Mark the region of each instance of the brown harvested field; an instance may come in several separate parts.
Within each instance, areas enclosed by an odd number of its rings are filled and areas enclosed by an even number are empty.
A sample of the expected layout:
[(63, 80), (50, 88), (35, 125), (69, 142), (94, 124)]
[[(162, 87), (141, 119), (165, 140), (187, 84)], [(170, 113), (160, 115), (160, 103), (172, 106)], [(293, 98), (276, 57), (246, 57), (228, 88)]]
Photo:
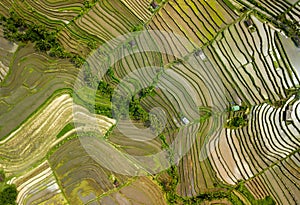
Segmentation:
[(127, 204), (135, 204), (154, 205), (152, 204), (161, 205), (166, 205), (165, 199), (163, 194), (162, 194), (161, 190), (157, 184), (147, 177), (142, 177), (137, 179), (128, 185), (115, 192), (114, 191), (106, 196), (102, 197), (98, 200), (100, 204), (111, 204), (111, 203), (120, 205)]
[(9, 9), (10, 9), (12, 5), (12, 1), (10, 0), (2, 0), (0, 3), (0, 14), (5, 15), (3, 16), (8, 16), (9, 14)]
[(16, 52), (14, 57), (10, 63), (10, 73), (1, 86), (1, 91), (0, 102), (2, 102), (0, 109), (3, 114), (0, 117), (0, 126), (1, 128), (0, 133), (2, 137), (6, 136), (10, 133), (23, 122), (37, 109), (58, 90), (62, 89), (71, 88), (74, 80), (76, 77), (77, 69), (66, 59), (54, 59), (42, 53), (36, 53), (31, 43), (27, 45), (19, 48)]
[[(154, 154), (160, 151), (161, 151), (161, 143), (159, 139), (157, 139), (154, 134), (150, 131), (145, 131), (146, 127), (144, 127), (142, 123), (134, 122), (131, 126), (131, 122), (125, 122), (119, 122), (117, 126), (113, 131), (110, 137), (109, 136), (109, 141), (121, 147), (119, 149), (131, 155), (143, 156), (148, 155)], [(140, 141), (142, 140), (147, 140), (145, 141)], [(152, 139), (154, 137), (156, 138)], [(134, 126), (136, 127), (131, 127)]]
[(131, 13), (129, 9), (121, 3), (115, 0), (111, 1), (104, 0), (106, 1), (101, 1), (97, 3), (95, 7), (82, 17), (76, 20), (75, 23), (77, 25), (83, 30), (90, 34), (90, 35), (94, 35), (98, 37), (101, 41), (107, 41), (113, 38), (126, 33), (130, 31), (132, 28), (140, 23), (139, 19)]
[[(300, 11), (300, 3), (293, 0), (153, 0), (16, 0), (1, 0), (0, 6), (0, 71), (0, 181), (15, 184), (19, 192), (17, 198), (18, 204), (90, 205), (105, 204), (133, 205), (200, 204), (271, 204), (272, 199), (278, 204), (300, 204), (299, 171), (300, 102), (299, 51), (296, 36)], [(126, 81), (126, 85), (122, 89), (123, 96), (117, 96), (118, 104), (114, 106), (113, 90)], [(3, 27), (11, 34), (7, 36), (23, 41), (13, 43), (4, 39)], [(134, 31), (145, 31), (146, 35), (142, 37), (129, 35)], [(129, 109), (130, 117), (141, 121), (122, 121)], [(78, 76), (81, 64), (87, 69)], [(130, 103), (129, 108), (121, 104), (123, 100)], [(103, 74), (103, 80), (99, 83), (97, 78)], [(114, 113), (115, 108), (124, 113)], [(98, 113), (117, 118), (104, 117)], [(162, 36), (157, 30), (166, 32)], [(115, 51), (116, 56), (110, 56)]]
[(18, 178), (14, 180), (14, 184), (15, 183), (19, 192), (17, 200), (17, 203), (22, 204), (59, 204), (61, 205), (68, 204), (61, 191), (53, 173), (47, 161), (45, 161), (34, 169)]
[(62, 139), (57, 139), (56, 136), (63, 127), (71, 120), (72, 114), (72, 108), (73, 102), (68, 94), (64, 94), (57, 97), (45, 107), (45, 110), (41, 110), (31, 117), (15, 131), (10, 134), (6, 139), (1, 141), (0, 146), (1, 166), (9, 175), (14, 174), (20, 174), (29, 169), (35, 164), (45, 157), (48, 151)]
[[(186, 155), (181, 159), (177, 165), (178, 168), (179, 182), (177, 186), (177, 192), (180, 196), (187, 197), (197, 196), (201, 193), (206, 193), (218, 191), (222, 191), (222, 188), (216, 188), (214, 184), (218, 182), (218, 178), (214, 175), (214, 171), (209, 162), (208, 158), (203, 158), (203, 153), (202, 153), (205, 149), (205, 141), (211, 137), (209, 133), (211, 129), (215, 126), (212, 119), (200, 124), (198, 133), (195, 133), (197, 136), (193, 145)], [(179, 137), (184, 137), (184, 135)]]
[(164, 30), (168, 32), (173, 32), (177, 34), (185, 37), (193, 42), (199, 46), (203, 45), (214, 38), (218, 30), (224, 28), (228, 24), (232, 23), (237, 17), (234, 13), (229, 11), (224, 4), (221, 4), (217, 1), (206, 1), (202, 0), (194, 1), (185, 1), (169, 1), (163, 8), (158, 11), (158, 15), (155, 15), (152, 20), (149, 24), (150, 28), (155, 29), (160, 29)]
[(149, 8), (150, 4), (149, 0), (132, 1), (130, 0), (121, 0), (123, 3), (125, 5), (141, 20), (144, 22), (148, 21), (150, 19), (151, 15), (151, 13), (148, 8)]
[(58, 179), (62, 185), (65, 194), (69, 202), (73, 204), (80, 203), (86, 203), (90, 200), (92, 200), (114, 188), (114, 184), (111, 178), (113, 174), (118, 181), (120, 185), (124, 184), (129, 178), (128, 176), (120, 175), (112, 172), (104, 168), (97, 162), (93, 158), (82, 146), (80, 140), (75, 139), (70, 141), (69, 141), (60, 147), (55, 153), (50, 156), (49, 161)]

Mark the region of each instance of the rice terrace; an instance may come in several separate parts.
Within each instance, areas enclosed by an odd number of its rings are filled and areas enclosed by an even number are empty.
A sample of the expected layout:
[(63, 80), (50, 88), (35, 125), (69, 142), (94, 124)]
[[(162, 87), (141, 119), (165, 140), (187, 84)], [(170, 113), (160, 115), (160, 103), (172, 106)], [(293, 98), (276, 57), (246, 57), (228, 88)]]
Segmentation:
[(300, 0), (0, 0), (0, 205), (165, 205), (169, 204), (208, 205), (226, 204), (241, 205), (300, 205)]

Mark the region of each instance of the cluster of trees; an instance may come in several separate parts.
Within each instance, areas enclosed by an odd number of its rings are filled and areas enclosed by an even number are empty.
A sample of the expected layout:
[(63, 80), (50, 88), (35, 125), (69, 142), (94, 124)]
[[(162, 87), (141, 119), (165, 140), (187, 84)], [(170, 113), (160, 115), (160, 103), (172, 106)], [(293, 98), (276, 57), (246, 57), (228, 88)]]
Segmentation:
[(17, 191), (16, 186), (14, 185), (4, 185), (4, 187), (3, 187), (1, 192), (0, 193), (0, 205), (16, 205)]
[(79, 67), (85, 62), (83, 58), (76, 54), (67, 52), (63, 49), (57, 39), (57, 31), (48, 31), (44, 25), (36, 24), (25, 22), (24, 18), (22, 18), (16, 13), (12, 10), (9, 17), (0, 16), (0, 19), (4, 28), (4, 37), (11, 41), (22, 42), (26, 43), (30, 41), (31, 42), (35, 43), (35, 48), (39, 51), (43, 52), (47, 52), (51, 57), (64, 58), (69, 58), (72, 63), (76, 66)]
[(167, 199), (169, 204), (191, 204), (189, 205), (196, 204), (202, 204), (204, 200), (211, 201), (216, 199), (220, 199), (227, 198), (230, 196), (230, 191), (226, 191), (210, 192), (199, 194), (198, 196), (192, 197), (183, 197), (178, 195), (176, 189), (179, 180), (178, 177), (178, 173), (176, 165), (172, 165), (167, 171), (167, 175), (158, 176), (157, 179), (158, 182), (161, 186), (163, 190), (166, 194)]
[[(109, 68), (106, 74), (107, 79), (111, 79), (107, 81), (109, 82), (103, 81), (101, 81), (98, 83), (97, 94), (98, 95), (102, 97), (108, 101), (111, 101), (114, 91), (114, 87), (113, 83), (119, 83), (120, 81), (115, 75), (113, 69), (111, 68)], [(94, 108), (97, 114), (106, 115), (104, 116), (112, 117), (112, 111), (111, 104), (107, 105), (102, 104), (98, 104), (96, 101)]]
[(137, 24), (139, 25), (135, 25), (131, 28), (131, 32), (143, 31), (142, 30), (144, 29), (144, 25), (142, 24)]
[(129, 105), (129, 109), (130, 117), (135, 120), (143, 122), (146, 125), (144, 126), (149, 126), (150, 124), (150, 118), (149, 114), (140, 104), (142, 99), (148, 96), (153, 96), (155, 95), (154, 86), (150, 86), (140, 90), (137, 95), (137, 98), (133, 97), (132, 98)]
[(84, 7), (87, 8), (92, 8), (93, 4), (97, 1), (95, 0), (91, 1), (87, 0), (85, 0), (83, 3)]
[(138, 94), (140, 98), (144, 98), (148, 96), (152, 96), (155, 95), (154, 86), (151, 86), (141, 89), (139, 93)]
[[(115, 102), (114, 103), (114, 110), (118, 110), (118, 113), (114, 113), (116, 118), (119, 119), (125, 119), (130, 117), (133, 120), (141, 122), (147, 127), (150, 125), (150, 118), (149, 114), (141, 105), (141, 100), (145, 97), (149, 95), (153, 95), (155, 94), (153, 86), (148, 87), (143, 89), (130, 99), (126, 96), (116, 94), (114, 97)], [(127, 111), (128, 107), (127, 107), (129, 104), (129, 112)]]
[(113, 94), (114, 88), (112, 85), (104, 81), (100, 81), (98, 85), (97, 91), (97, 95), (98, 94), (101, 96), (106, 97), (110, 99), (111, 99)]
[[(247, 0), (251, 3), (257, 7), (261, 10), (265, 12), (269, 15), (272, 16), (271, 18), (267, 16), (260, 12), (255, 13), (261, 18), (269, 21), (276, 25), (279, 28), (284, 31), (286, 35), (293, 38), (294, 40), (297, 36), (299, 39), (300, 35), (300, 31), (298, 28), (298, 22), (295, 20), (292, 21), (286, 18), (287, 13), (283, 13), (277, 16), (273, 16), (275, 15), (268, 10), (265, 6), (261, 5), (258, 1), (254, 0)], [(245, 5), (244, 1), (240, 0), (238, 0), (238, 2)]]
[(166, 197), (170, 205), (171, 204), (181, 204), (178, 202), (182, 202), (181, 197), (176, 194), (176, 187), (178, 183), (178, 179), (177, 168), (175, 165), (173, 165), (166, 171), (166, 175), (162, 177), (158, 177), (157, 180), (160, 185), (165, 193), (166, 193)]
[(149, 121), (149, 113), (142, 107), (140, 103), (140, 99), (137, 99), (133, 97), (129, 104), (129, 110), (130, 116), (133, 120), (140, 121), (146, 123)]
[(165, 135), (161, 134), (160, 133), (159, 137), (162, 143), (162, 149), (169, 149), (169, 144), (167, 142)]
[(110, 78), (112, 82), (117, 83), (121, 82), (120, 81), (115, 75), (115, 74), (112, 68), (110, 67), (107, 71), (106, 75)]
[[(110, 84), (104, 81), (100, 81), (98, 85), (97, 95), (101, 96), (102, 100), (105, 101), (109, 102), (111, 101), (114, 89), (114, 87)], [(105, 103), (104, 104), (100, 102), (99, 104), (96, 100), (94, 108), (96, 113), (102, 115), (104, 115), (108, 117), (113, 117), (112, 114), (111, 104)]]
[(16, 201), (17, 195), (18, 194), (16, 186), (13, 184), (7, 184), (6, 181), (5, 174), (3, 170), (0, 170), (0, 205), (16, 205)]
[(276, 18), (279, 23), (279, 27), (286, 32), (285, 33), (285, 34), (293, 39), (296, 37), (298, 37), (299, 39), (300, 34), (300, 30), (298, 28), (298, 22), (296, 20), (292, 21), (286, 18), (286, 15), (288, 15), (284, 13), (282, 14), (277, 16)]
[(240, 127), (244, 126), (248, 123), (247, 122), (244, 118), (243, 116), (236, 116), (232, 118), (227, 122), (227, 127), (232, 129), (236, 129)]
[(211, 109), (207, 109), (199, 108), (200, 122), (202, 123), (204, 122), (211, 117), (213, 113)]

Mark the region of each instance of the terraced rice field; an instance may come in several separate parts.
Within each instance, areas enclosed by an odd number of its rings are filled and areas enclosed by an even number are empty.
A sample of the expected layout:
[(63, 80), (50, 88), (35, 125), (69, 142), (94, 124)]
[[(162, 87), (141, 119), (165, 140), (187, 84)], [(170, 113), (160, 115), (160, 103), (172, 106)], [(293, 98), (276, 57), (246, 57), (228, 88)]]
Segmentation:
[(290, 1), (282, 1), (284, 0), (276, 1), (266, 1), (260, 0), (250, 1), (238, 0), (238, 2), (240, 2), (245, 5), (249, 5), (249, 7), (256, 7), (257, 10), (271, 17), (275, 17), (279, 15), (287, 15), (287, 18), (294, 20), (298, 21), (297, 20), (299, 17), (299, 2), (297, 1), (292, 2)]
[[(259, 0), (181, 0), (158, 1), (106, 0), (97, 1), (69, 0), (65, 1), (49, 0), (35, 1), (31, 0), (17, 1), (1, 0), (0, 5), (0, 14), (7, 17), (13, 11), (28, 23), (35, 24), (51, 32), (69, 56), (76, 54), (88, 61), (83, 67), (74, 66), (74, 59), (50, 57), (50, 51), (45, 52), (37, 51), (34, 45), (38, 42), (11, 42), (4, 38), (4, 23), (0, 26), (0, 168), (6, 175), (5, 182), (15, 184), (19, 193), (16, 200), (18, 204), (150, 204), (263, 204), (272, 199), (277, 204), (300, 204), (299, 148), (300, 144), (300, 65), (300, 51), (291, 37), (299, 28), (300, 2), (292, 0), (267, 1)], [(132, 118), (126, 118), (119, 101), (129, 98), (127, 115)], [(144, 35), (138, 34), (134, 36), (126, 35), (134, 31), (146, 31)], [(117, 107), (121, 116), (109, 111)], [(161, 30), (164, 35), (150, 30)], [(0, 185), (2, 186), (2, 172), (0, 172)], [(100, 76), (104, 76), (101, 82), (97, 81)], [(105, 113), (108, 117), (94, 113)]]
[[(124, 4), (117, 0), (110, 1), (104, 0), (106, 1), (100, 1), (88, 12), (74, 21), (75, 22), (64, 29), (60, 32), (59, 39), (62, 44), (66, 49), (76, 53), (80, 51), (85, 51), (79, 48), (74, 46), (80, 45), (80, 42), (89, 42), (90, 40), (102, 43), (111, 40), (120, 35), (127, 33), (140, 24), (141, 24), (141, 20)], [(82, 53), (86, 55), (88, 53)]]
[(68, 204), (58, 185), (55, 177), (47, 161), (45, 161), (35, 169), (25, 175), (14, 180), (14, 183), (18, 186), (19, 194), (17, 199), (17, 203), (22, 204)]
[(12, 5), (12, 1), (8, 0), (3, 0), (2, 2), (1, 0), (0, 7), (1, 14), (2, 14), (6, 16), (10, 15), (9, 14), (9, 9), (10, 9)]
[(67, 60), (50, 58), (46, 55), (41, 53), (36, 53), (32, 44), (28, 44), (28, 45), (20, 47), (17, 50), (9, 63), (11, 75), (9, 75), (1, 85), (1, 92), (0, 103), (2, 115), (0, 117), (0, 131), (2, 138), (14, 130), (32, 113), (36, 110), (56, 91), (63, 89), (71, 88), (77, 72), (76, 68)]
[(161, 191), (158, 186), (149, 179), (147, 177), (143, 177), (139, 179), (134, 181), (130, 184), (130, 185), (123, 188), (118, 191), (119, 192), (112, 193), (106, 196), (101, 197), (96, 204), (124, 204), (128, 203), (137, 204), (142, 204), (149, 205), (154, 204), (163, 205), (167, 203), (164, 201), (164, 197), (161, 192)]
[[(79, 140), (75, 139), (75, 140), (70, 141), (63, 145), (50, 157), (49, 161), (62, 185), (64, 193), (65, 193), (67, 198), (70, 203), (98, 204), (97, 201), (101, 204), (105, 202), (114, 201), (121, 203), (128, 200), (133, 201), (135, 200), (141, 202), (148, 203), (156, 201), (164, 204), (162, 195), (159, 191), (159, 187), (150, 180), (146, 178), (141, 178), (137, 180), (128, 176), (118, 174), (102, 167), (91, 157), (81, 145)], [(140, 194), (133, 194), (132, 190), (140, 191)], [(118, 185), (114, 184), (114, 180), (117, 180)]]
[(122, 0), (122, 3), (128, 7), (141, 21), (146, 22), (150, 19), (152, 14), (151, 13), (149, 10), (149, 1), (145, 0), (142, 0), (137, 2), (126, 0)]
[[(57, 140), (56, 136), (66, 123), (71, 120), (72, 108), (72, 100), (68, 94), (64, 94), (51, 102), (46, 108), (46, 112), (42, 110), (33, 116), (20, 127), (9, 135), (5, 140), (1, 141), (1, 166), (7, 173), (16, 174), (27, 170), (40, 160), (44, 158), (49, 150), (62, 139)], [(58, 116), (61, 116), (65, 118), (59, 118)], [(36, 120), (37, 117), (40, 120)]]
[(232, 12), (220, 1), (216, 1), (210, 0), (206, 1), (202, 0), (192, 1), (187, 1), (182, 0), (178, 1), (169, 1), (158, 13), (152, 20), (149, 24), (150, 29), (155, 29), (162, 30), (175, 33), (185, 37), (190, 40), (198, 46), (196, 47), (200, 47), (213, 39), (219, 31), (223, 29), (226, 25), (231, 23), (237, 16)]
[(49, 0), (41, 1), (34, 1), (28, 0), (30, 1), (10, 1), (8, 2), (4, 1), (1, 6), (3, 10), (7, 10), (12, 9), (17, 12), (20, 16), (24, 17), (28, 21), (38, 24), (42, 24), (49, 29), (53, 30), (60, 29), (69, 24), (71, 20), (78, 16), (82, 10), (84, 0), (77, 0), (73, 1), (69, 0), (65, 1), (53, 1)]
[(3, 37), (3, 30), (0, 26), (0, 41), (1, 45), (0, 50), (1, 59), (0, 64), (0, 83), (3, 81), (9, 72), (9, 64), (12, 59), (14, 54), (16, 51), (18, 47), (18, 45), (14, 43), (10, 42)]

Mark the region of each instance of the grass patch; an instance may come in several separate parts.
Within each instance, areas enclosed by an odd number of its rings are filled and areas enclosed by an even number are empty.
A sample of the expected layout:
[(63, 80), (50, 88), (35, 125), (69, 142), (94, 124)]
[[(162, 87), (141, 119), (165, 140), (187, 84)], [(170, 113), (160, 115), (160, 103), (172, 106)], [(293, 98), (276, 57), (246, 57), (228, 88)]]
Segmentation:
[(244, 203), (238, 198), (240, 197), (238, 197), (232, 192), (228, 198), (229, 201), (234, 205), (244, 205)]
[(74, 124), (72, 123), (68, 123), (59, 133), (57, 136), (57, 138), (60, 138), (61, 137), (68, 132), (73, 129), (75, 129)]
[(232, 10), (236, 10), (236, 7), (229, 1), (231, 0), (224, 0), (225, 4)]
[(239, 192), (249, 200), (252, 205), (274, 205), (277, 203), (269, 196), (268, 196), (263, 199), (256, 200), (249, 190), (248, 190), (244, 184), (245, 183), (242, 183), (238, 185), (236, 189)]

